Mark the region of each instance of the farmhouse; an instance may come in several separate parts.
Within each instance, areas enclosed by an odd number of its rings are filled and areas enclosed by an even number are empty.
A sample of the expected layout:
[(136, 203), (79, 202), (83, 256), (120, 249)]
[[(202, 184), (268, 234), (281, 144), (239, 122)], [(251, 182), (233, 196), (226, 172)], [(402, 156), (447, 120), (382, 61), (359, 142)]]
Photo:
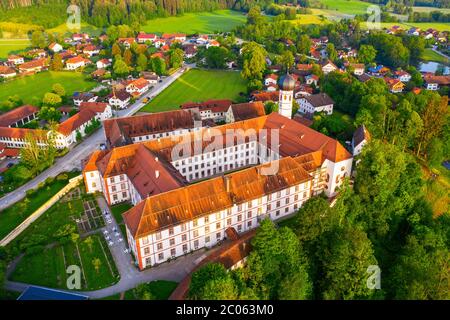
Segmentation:
[(397, 70), (399, 71), (395, 71), (394, 74), (395, 78), (399, 80), (404, 83), (406, 83), (410, 81), (411, 80), (411, 76), (408, 72), (401, 70)]
[(63, 50), (63, 47), (59, 44), (55, 42), (52, 43), (48, 46), (49, 50), (50, 50), (55, 53), (59, 52)]
[(76, 56), (76, 57), (71, 58), (66, 61), (66, 69), (69, 70), (75, 70), (82, 67), (86, 66), (86, 65), (91, 63), (92, 62), (88, 59), (84, 58), (80, 56)]
[(312, 74), (305, 76), (305, 82), (307, 85), (311, 85), (314, 84), (317, 88), (318, 84), (319, 78), (317, 75)]
[(299, 102), (299, 112), (305, 114), (319, 112), (324, 112), (329, 115), (333, 113), (333, 109), (334, 101), (325, 93), (320, 93), (318, 94), (310, 95), (303, 98), (299, 99), (298, 104)]
[(403, 82), (402, 83), (399, 79), (385, 78), (384, 79), (385, 81), (388, 86), (390, 92), (393, 93), (401, 93), (403, 90), (405, 86)]
[(77, 92), (76, 91), (73, 95), (72, 100), (73, 98), (74, 105), (79, 107), (82, 102), (96, 102), (98, 98), (99, 97), (90, 92), (83, 93)]
[(210, 47), (219, 47), (220, 45), (220, 43), (216, 40), (212, 39), (211, 41), (210, 39), (206, 45), (207, 50)]
[(126, 86), (126, 92), (127, 92), (134, 95), (141, 95), (144, 93), (149, 90), (149, 83), (146, 79), (142, 78), (138, 78), (138, 79), (130, 81)]
[(10, 68), (12, 67), (4, 66), (0, 65), (0, 77), (4, 78), (8, 78), (15, 77), (17, 74), (15, 70), (16, 69)]
[(360, 154), (362, 150), (363, 147), (370, 141), (370, 137), (371, 137), (368, 131), (365, 127), (364, 125), (360, 125), (355, 131), (352, 138), (352, 145), (353, 155), (354, 157)]
[(327, 74), (338, 69), (336, 65), (329, 60), (327, 60), (323, 62), (322, 61), (321, 66), (322, 70), (324, 74)]
[(251, 103), (232, 104), (229, 108), (225, 116), (226, 123), (230, 123), (249, 119), (265, 115), (265, 110), (263, 102), (249, 102)]
[(438, 90), (440, 87), (445, 86), (449, 86), (450, 84), (450, 76), (441, 76), (427, 75), (423, 77), (424, 81), (425, 88), (428, 90)]
[(357, 76), (364, 74), (365, 68), (364, 64), (350, 64), (350, 66), (353, 70), (353, 74)]
[(127, 108), (130, 102), (131, 96), (129, 93), (123, 90), (119, 91), (114, 90), (112, 94), (110, 95), (108, 99), (109, 105), (118, 109), (123, 109)]
[(83, 48), (83, 53), (88, 56), (91, 57), (99, 54), (100, 50), (101, 49), (93, 45), (88, 45)]
[(33, 61), (26, 62), (18, 66), (20, 72), (24, 73), (25, 72), (29, 73), (42, 71), (48, 68), (48, 62), (46, 58), (40, 58), (42, 59), (31, 60)]
[(157, 38), (156, 34), (147, 34), (143, 32), (140, 32), (137, 37), (137, 42), (143, 44), (141, 43), (151, 42), (153, 43)]
[(24, 58), (22, 56), (16, 55), (12, 55), (8, 56), (8, 62), (13, 64), (16, 65), (23, 64), (24, 62)]
[(118, 39), (118, 43), (119, 43), (123, 45), (128, 48), (130, 48), (133, 43), (135, 43), (135, 39), (133, 38), (120, 38)]
[(110, 66), (111, 66), (111, 61), (108, 59), (102, 59), (96, 62), (96, 64), (97, 68), (100, 69), (104, 69)]

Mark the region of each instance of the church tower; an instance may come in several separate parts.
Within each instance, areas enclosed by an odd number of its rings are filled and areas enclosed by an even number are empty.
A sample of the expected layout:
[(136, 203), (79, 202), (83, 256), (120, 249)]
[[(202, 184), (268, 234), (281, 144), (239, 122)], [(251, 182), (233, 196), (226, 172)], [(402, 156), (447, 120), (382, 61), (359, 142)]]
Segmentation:
[(279, 94), (279, 101), (278, 106), (279, 104), (278, 113), (290, 119), (291, 119), (292, 115), (293, 101), (294, 98), (293, 93), (295, 86), (296, 80), (288, 73), (281, 77), (279, 84), (280, 89)]

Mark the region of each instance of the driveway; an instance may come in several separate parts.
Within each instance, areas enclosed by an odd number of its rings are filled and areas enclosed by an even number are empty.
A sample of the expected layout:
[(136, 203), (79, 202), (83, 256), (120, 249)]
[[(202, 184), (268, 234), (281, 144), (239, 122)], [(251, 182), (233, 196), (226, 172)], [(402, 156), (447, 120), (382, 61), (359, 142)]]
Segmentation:
[[(53, 177), (63, 172), (75, 169), (81, 170), (81, 161), (87, 157), (92, 151), (98, 148), (101, 143), (104, 143), (105, 139), (102, 129), (99, 129), (79, 144), (75, 146), (64, 156), (56, 160), (53, 166), (43, 172), (35, 178), (13, 191), (0, 198), (0, 211), (21, 200), (25, 195), (28, 190), (37, 188), (38, 184), (44, 181), (49, 177)], [(124, 117), (132, 115), (142, 108), (146, 104), (142, 101), (146, 98), (154, 97), (160, 93), (179, 77), (183, 74), (182, 68), (173, 74), (165, 78), (137, 100), (134, 104), (130, 105), (127, 109), (115, 112), (118, 117)], [(183, 69), (190, 69), (196, 65), (186, 65)]]

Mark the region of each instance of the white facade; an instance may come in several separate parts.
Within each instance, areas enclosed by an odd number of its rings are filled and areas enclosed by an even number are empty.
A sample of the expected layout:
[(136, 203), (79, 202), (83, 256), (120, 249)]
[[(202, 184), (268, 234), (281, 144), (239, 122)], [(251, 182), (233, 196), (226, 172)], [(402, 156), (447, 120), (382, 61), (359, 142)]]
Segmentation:
[(110, 105), (119, 109), (125, 109), (128, 107), (130, 100), (130, 96), (126, 98), (128, 99), (122, 100), (117, 97), (112, 97), (108, 100), (109, 104)]
[(286, 91), (280, 90), (279, 95), (279, 104), (278, 113), (286, 117), (287, 118), (291, 119), (292, 115), (293, 99), (293, 91)]
[(299, 112), (303, 113), (307, 113), (324, 112), (330, 115), (333, 113), (333, 104), (324, 105), (320, 106), (313, 106), (307, 99), (303, 98), (300, 98), (302, 99), (297, 100), (299, 104)]

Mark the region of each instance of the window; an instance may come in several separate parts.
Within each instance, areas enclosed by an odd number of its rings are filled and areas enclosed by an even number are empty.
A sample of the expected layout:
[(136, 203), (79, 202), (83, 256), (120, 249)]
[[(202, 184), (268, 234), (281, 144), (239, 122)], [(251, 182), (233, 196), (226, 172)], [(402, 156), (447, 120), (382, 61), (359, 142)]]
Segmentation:
[(219, 240), (221, 239), (221, 233), (219, 232), (220, 233), (216, 233), (216, 239)]
[(150, 250), (149, 247), (145, 247), (147, 248), (144, 248), (144, 255), (146, 255), (150, 254)]
[(222, 219), (221, 218), (221, 213), (220, 212), (216, 213), (215, 217), (216, 215), (216, 220)]
[(146, 258), (145, 261), (146, 266), (151, 265), (151, 258), (149, 257), (150, 258)]
[(240, 221), (238, 222), (242, 221), (242, 216), (240, 213), (237, 217), (237, 221)]
[(217, 223), (216, 224), (216, 229), (220, 229), (221, 227), (221, 223), (219, 222)]
[(161, 232), (159, 232), (155, 234), (156, 238), (156, 240), (161, 240)]
[(164, 253), (159, 253), (158, 256), (158, 258), (160, 261), (164, 259)]
[(198, 230), (194, 230), (193, 235), (194, 237), (198, 237)]
[(205, 216), (204, 218), (204, 222), (207, 223), (209, 223), (209, 216)]
[(117, 201), (118, 199), (117, 195), (115, 193), (113, 196), (113, 201)]
[(122, 183), (121, 185), (121, 189), (126, 189), (126, 187), (125, 183)]
[(250, 211), (249, 213), (248, 211), (247, 218), (252, 218), (252, 212)]
[(247, 223), (247, 227), (251, 227), (252, 225), (252, 221), (248, 221)]
[(227, 226), (231, 225), (232, 221), (230, 217), (228, 220), (227, 218)]
[(182, 224), (181, 226), (181, 230), (182, 232), (186, 231), (187, 227), (186, 229), (186, 224)]
[(196, 219), (197, 220), (193, 220), (193, 226), (196, 227), (198, 226), (198, 220)]
[(210, 242), (210, 236), (206, 236), (205, 238), (205, 242), (208, 243)]
[(184, 244), (182, 247), (184, 253), (186, 253), (188, 250), (187, 244)]
[(210, 227), (209, 226), (205, 226), (205, 233), (209, 233), (210, 229)]
[(148, 238), (144, 237), (146, 238), (142, 238), (142, 244), (144, 245), (148, 244), (149, 240), (148, 242)]
[(96, 188), (96, 183), (94, 181), (92, 184), (92, 188)]
[(113, 193), (114, 192), (116, 191), (116, 186), (112, 186), (111, 188)]
[(240, 223), (237, 227), (237, 231), (240, 232), (242, 231), (242, 226)]
[(175, 244), (175, 240), (176, 239), (172, 238), (169, 240), (170, 246), (176, 245)]
[(176, 249), (174, 248), (172, 248), (171, 251), (171, 256), (174, 257), (175, 257), (176, 253)]
[(174, 233), (174, 228), (172, 227), (170, 228), (169, 229), (169, 235), (173, 235)]
[(194, 248), (197, 249), (198, 249), (199, 245), (199, 241), (197, 240), (195, 240), (194, 243)]
[(90, 174), (90, 177), (94, 177), (94, 173), (92, 171)]
[(127, 193), (126, 192), (122, 192), (122, 198), (127, 198)]
[(161, 242), (157, 244), (157, 248), (158, 250), (162, 250), (163, 249), (163, 245)]
[(277, 201), (276, 205), (278, 209), (280, 206), (280, 201)]
[(184, 234), (182, 236), (182, 241), (186, 241), (187, 240), (187, 236), (188, 235)]

